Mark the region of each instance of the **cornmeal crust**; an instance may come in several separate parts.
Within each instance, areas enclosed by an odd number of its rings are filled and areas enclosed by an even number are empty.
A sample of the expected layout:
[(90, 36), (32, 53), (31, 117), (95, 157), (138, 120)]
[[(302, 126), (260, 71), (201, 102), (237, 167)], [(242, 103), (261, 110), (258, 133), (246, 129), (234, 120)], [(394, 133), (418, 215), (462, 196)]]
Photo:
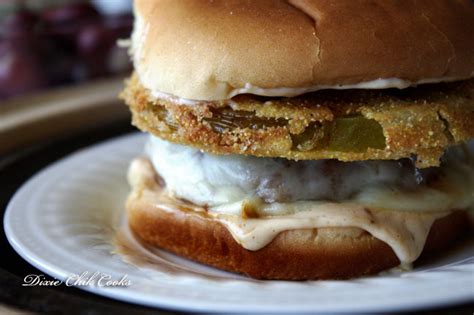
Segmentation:
[[(133, 124), (142, 130), (172, 142), (188, 145), (216, 154), (242, 154), (266, 157), (281, 157), (291, 159), (337, 159), (343, 161), (398, 159), (417, 155), (417, 167), (438, 166), (440, 157), (447, 147), (464, 142), (474, 137), (474, 79), (459, 82), (427, 85), (403, 90), (326, 90), (291, 98), (272, 98), (247, 95), (238, 96), (226, 101), (200, 102), (190, 105), (181, 104), (174, 97), (154, 98), (141, 84), (136, 74), (131, 76), (122, 95), (133, 115)], [(337, 134), (343, 139), (334, 140)], [(350, 126), (351, 122), (356, 122), (355, 126)]]

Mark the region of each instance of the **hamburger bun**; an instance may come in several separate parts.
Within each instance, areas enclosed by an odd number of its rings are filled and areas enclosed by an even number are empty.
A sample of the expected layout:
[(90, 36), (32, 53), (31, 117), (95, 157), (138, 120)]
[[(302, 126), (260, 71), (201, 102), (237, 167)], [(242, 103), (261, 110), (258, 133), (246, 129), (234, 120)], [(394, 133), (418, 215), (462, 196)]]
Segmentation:
[[(284, 96), (293, 93), (299, 94), (323, 86), (352, 85), (379, 79), (397, 79), (409, 84), (455, 80), (472, 77), (474, 73), (474, 4), (471, 0), (453, 1), (446, 0), (434, 1), (332, 1), (328, 0), (278, 1), (272, 0), (250, 1), (165, 1), (136, 0), (135, 5), (136, 22), (132, 42), (135, 69), (145, 87), (153, 91), (168, 93), (183, 98), (199, 100), (216, 100), (229, 98), (248, 86), (255, 87), (253, 94)], [(286, 91), (279, 88), (301, 88), (297, 91)], [(277, 89), (263, 92), (259, 89)]]
[[(398, 266), (400, 262), (390, 246), (359, 228), (345, 228), (341, 227), (282, 231), (268, 246), (256, 251), (247, 250), (237, 243), (224, 225), (208, 217), (192, 213), (177, 206), (173, 209), (162, 208), (144, 194), (139, 197), (131, 195), (127, 203), (127, 213), (129, 225), (134, 234), (143, 242), (163, 249), (198, 262), (232, 272), (244, 274), (257, 279), (300, 280), (331, 279), (346, 279), (375, 273)], [(437, 220), (433, 224), (423, 251), (424, 255), (442, 250), (454, 240), (465, 232), (468, 226), (467, 214), (461, 210)]]
[[(129, 179), (132, 189), (126, 204), (128, 223), (133, 233), (144, 243), (161, 248), (192, 260), (232, 272), (240, 273), (259, 279), (300, 280), (329, 279), (343, 279), (376, 273), (399, 265), (400, 261), (391, 246), (357, 227), (330, 227), (310, 229), (294, 229), (281, 232), (267, 246), (255, 251), (247, 250), (234, 239), (228, 228), (205, 212), (197, 210), (198, 206), (170, 196), (163, 190), (164, 182), (152, 169), (150, 162), (138, 159), (132, 165), (129, 171)], [(468, 229), (469, 223), (466, 211), (455, 211), (436, 220), (431, 227), (423, 251), (425, 253), (440, 251)], [(142, 169), (139, 173), (131, 170)]]

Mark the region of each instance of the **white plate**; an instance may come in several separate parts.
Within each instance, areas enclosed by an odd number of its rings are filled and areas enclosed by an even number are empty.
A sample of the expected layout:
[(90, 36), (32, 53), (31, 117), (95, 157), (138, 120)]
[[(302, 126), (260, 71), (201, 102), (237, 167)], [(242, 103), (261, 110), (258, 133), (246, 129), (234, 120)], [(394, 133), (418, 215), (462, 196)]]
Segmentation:
[[(474, 240), (470, 240), (439, 258), (425, 262), (410, 272), (394, 273), (346, 281), (285, 282), (281, 281), (256, 281), (196, 264), (162, 251), (139, 247), (127, 233), (122, 218), (128, 187), (125, 173), (130, 160), (141, 153), (145, 139), (143, 135), (133, 134), (103, 143), (78, 152), (50, 166), (32, 178), (18, 191), (9, 204), (4, 220), (5, 230), (10, 243), (22, 257), (44, 272), (62, 280), (73, 274), (98, 271), (119, 279), (126, 274), (132, 285), (126, 287), (108, 287), (93, 285), (80, 287), (91, 292), (132, 303), (183, 310), (229, 312), (300, 312), (387, 311), (415, 309), (472, 301), (474, 297)], [(133, 260), (135, 256), (125, 255), (126, 246), (141, 251), (142, 259)]]

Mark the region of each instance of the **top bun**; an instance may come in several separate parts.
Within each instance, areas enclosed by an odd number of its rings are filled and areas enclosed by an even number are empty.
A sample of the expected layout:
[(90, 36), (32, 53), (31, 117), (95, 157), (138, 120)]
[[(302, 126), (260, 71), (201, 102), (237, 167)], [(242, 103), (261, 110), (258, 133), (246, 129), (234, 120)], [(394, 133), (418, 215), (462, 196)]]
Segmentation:
[(189, 99), (200, 100), (223, 100), (242, 93), (276, 96), (292, 96), (323, 88), (370, 88), (403, 87), (423, 83), (465, 79), (474, 76), (474, 2), (467, 0), (417, 0), (382, 0), (376, 1), (362, 0), (342, 1), (320, 0), (283, 1), (275, 0), (242, 1), (236, 0), (191, 0), (187, 1), (161, 0), (136, 0), (134, 5), (136, 18), (134, 33), (132, 37), (132, 50), (135, 68), (143, 85), (155, 93), (162, 92)]

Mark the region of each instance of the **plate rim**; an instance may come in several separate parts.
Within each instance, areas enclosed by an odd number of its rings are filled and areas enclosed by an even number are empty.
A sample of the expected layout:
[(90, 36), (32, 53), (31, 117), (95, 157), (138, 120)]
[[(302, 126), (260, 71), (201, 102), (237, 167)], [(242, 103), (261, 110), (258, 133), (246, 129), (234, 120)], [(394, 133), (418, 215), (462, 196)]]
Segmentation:
[[(385, 306), (363, 305), (352, 307), (348, 305), (336, 306), (331, 307), (326, 305), (320, 310), (314, 308), (314, 304), (302, 305), (295, 310), (293, 305), (288, 308), (277, 305), (272, 308), (267, 304), (260, 305), (256, 304), (245, 305), (241, 303), (211, 305), (207, 303), (177, 303), (176, 298), (165, 297), (157, 298), (152, 301), (141, 299), (134, 294), (127, 293), (127, 291), (98, 287), (80, 286), (79, 289), (124, 302), (132, 303), (156, 308), (157, 307), (173, 310), (207, 312), (279, 312), (366, 312), (419, 310), (472, 302), (474, 292), (467, 291), (464, 296), (450, 297), (433, 301), (416, 302), (399, 304), (395, 302)], [(49, 164), (28, 178), (15, 193), (8, 203), (3, 220), (5, 233), (8, 241), (19, 256), (38, 269), (57, 279), (64, 280), (67, 276), (68, 272), (50, 262), (46, 259), (39, 257), (20, 241), (13, 231), (11, 224), (13, 210), (15, 205), (32, 186), (51, 170), (74, 159), (79, 155), (84, 154), (105, 145), (116, 144), (127, 139), (140, 138), (146, 136), (137, 132), (132, 132), (120, 136), (111, 138), (79, 149)]]

